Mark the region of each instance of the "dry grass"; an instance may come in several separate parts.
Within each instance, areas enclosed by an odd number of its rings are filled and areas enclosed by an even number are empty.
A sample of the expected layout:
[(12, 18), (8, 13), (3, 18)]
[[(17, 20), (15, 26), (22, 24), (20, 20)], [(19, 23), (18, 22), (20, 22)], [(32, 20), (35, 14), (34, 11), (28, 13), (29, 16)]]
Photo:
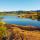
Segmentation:
[[(14, 25), (4, 25), (5, 28), (5, 26), (8, 27), (8, 30), (6, 30), (6, 34), (7, 40), (13, 40), (11, 39), (16, 40), (40, 40), (40, 31), (36, 30), (33, 29), (33, 31), (31, 30), (31, 31), (27, 29), (28, 27), (19, 27), (21, 26), (18, 27)], [(2, 38), (1, 34), (3, 33), (0, 31), (0, 38), (2, 40), (1, 38)], [(34, 27), (31, 28), (32, 29)], [(10, 27), (12, 28), (9, 28)], [(30, 28), (29, 28), (29, 29), (30, 29)]]
[(18, 28), (13, 28), (13, 32), (15, 37), (14, 38), (18, 40), (40, 40), (40, 31), (29, 31), (25, 30), (27, 31), (23, 30), (22, 30)]

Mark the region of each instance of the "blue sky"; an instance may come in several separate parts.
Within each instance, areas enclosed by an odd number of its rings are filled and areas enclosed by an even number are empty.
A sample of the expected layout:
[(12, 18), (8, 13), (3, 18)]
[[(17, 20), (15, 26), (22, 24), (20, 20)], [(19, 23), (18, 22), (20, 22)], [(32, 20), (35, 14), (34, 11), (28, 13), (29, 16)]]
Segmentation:
[(12, 11), (23, 10), (39, 10), (40, 8), (40, 0), (0, 0), (0, 11)]

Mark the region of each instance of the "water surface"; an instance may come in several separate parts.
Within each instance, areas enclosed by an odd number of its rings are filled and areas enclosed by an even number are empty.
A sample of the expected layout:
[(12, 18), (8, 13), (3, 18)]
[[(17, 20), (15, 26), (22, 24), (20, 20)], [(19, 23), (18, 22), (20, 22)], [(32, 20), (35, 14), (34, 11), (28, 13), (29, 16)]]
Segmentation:
[(29, 25), (34, 26), (40, 27), (40, 21), (30, 19), (26, 18), (19, 18), (16, 16), (3, 16), (3, 20), (1, 20), (9, 24), (14, 24), (26, 26), (26, 25), (29, 26)]

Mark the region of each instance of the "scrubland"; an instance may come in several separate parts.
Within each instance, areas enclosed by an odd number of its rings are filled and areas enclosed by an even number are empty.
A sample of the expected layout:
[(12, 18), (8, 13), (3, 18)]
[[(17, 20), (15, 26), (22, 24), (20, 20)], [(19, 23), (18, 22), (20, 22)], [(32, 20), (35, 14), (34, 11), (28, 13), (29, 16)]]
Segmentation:
[[(6, 40), (40, 40), (40, 28), (37, 29), (36, 27), (32, 27), (28, 26), (26, 27), (14, 25), (8, 24), (10, 25), (6, 24), (4, 25), (0, 25), (0, 40), (2, 40), (3, 36), (7, 37), (6, 38)], [(6, 28), (6, 29), (5, 30), (5, 28)], [(25, 28), (26, 28), (26, 29), (25, 30)], [(28, 28), (30, 29), (27, 29)], [(32, 29), (34, 30), (31, 30)], [(38, 31), (38, 29), (39, 29), (39, 30)]]

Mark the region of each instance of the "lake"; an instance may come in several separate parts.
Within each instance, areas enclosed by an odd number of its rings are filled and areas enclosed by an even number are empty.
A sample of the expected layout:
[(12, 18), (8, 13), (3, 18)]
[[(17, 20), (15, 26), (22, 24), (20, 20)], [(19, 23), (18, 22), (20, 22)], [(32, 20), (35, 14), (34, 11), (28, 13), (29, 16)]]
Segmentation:
[(16, 16), (3, 16), (3, 20), (0, 21), (3, 21), (9, 24), (15, 24), (20, 25), (27, 26), (31, 25), (32, 26), (40, 27), (40, 21), (34, 20), (27, 18), (19, 18)]

